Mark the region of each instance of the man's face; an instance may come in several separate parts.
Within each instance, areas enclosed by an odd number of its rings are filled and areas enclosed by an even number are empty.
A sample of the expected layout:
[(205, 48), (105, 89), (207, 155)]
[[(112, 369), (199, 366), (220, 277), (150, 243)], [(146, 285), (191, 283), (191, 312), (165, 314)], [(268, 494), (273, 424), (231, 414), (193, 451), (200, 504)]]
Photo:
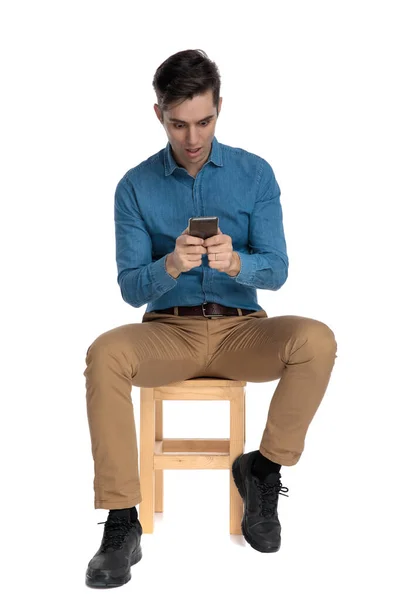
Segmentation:
[[(208, 90), (205, 94), (196, 96), (172, 107), (162, 115), (158, 105), (154, 105), (155, 112), (163, 125), (172, 148), (172, 153), (177, 163), (185, 168), (194, 177), (207, 161), (210, 153), (217, 120), (217, 109), (213, 104), (212, 91)], [(186, 149), (200, 149), (197, 154), (191, 155)], [(218, 115), (221, 108), (222, 98), (219, 98)]]

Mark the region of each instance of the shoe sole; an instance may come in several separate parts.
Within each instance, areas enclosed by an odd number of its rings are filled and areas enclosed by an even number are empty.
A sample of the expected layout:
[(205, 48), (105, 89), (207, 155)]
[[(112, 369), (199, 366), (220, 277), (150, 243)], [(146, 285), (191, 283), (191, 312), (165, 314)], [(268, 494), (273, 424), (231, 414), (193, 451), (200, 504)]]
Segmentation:
[[(236, 458), (232, 465), (232, 473), (234, 481), (239, 493), (245, 504), (245, 489), (243, 481), (239, 463), (241, 458), (244, 455), (242, 454)], [(280, 544), (277, 546), (273, 546), (267, 549), (260, 546), (251, 539), (245, 526), (245, 521), (244, 516), (241, 522), (241, 527), (242, 533), (245, 539), (249, 544), (252, 548), (260, 552), (268, 553), (277, 552), (280, 548)]]
[[(105, 588), (116, 587), (121, 586), (130, 581), (131, 577), (131, 569), (129, 568), (128, 572), (122, 576), (118, 577), (113, 577), (110, 571), (101, 571), (94, 577), (89, 576), (91, 575), (86, 574), (86, 583), (89, 587), (100, 588)], [(134, 565), (139, 562), (142, 558), (142, 550), (140, 544), (131, 556), (130, 567)]]

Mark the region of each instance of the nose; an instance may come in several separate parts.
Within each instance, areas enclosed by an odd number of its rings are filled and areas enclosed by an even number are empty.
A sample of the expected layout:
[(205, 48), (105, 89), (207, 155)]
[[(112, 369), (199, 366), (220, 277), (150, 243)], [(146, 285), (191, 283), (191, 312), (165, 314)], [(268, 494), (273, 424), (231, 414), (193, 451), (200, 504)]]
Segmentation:
[(198, 145), (196, 145), (197, 141), (197, 134), (194, 128), (193, 130), (189, 130), (189, 133), (188, 133), (186, 145), (193, 148), (194, 147), (198, 147)]

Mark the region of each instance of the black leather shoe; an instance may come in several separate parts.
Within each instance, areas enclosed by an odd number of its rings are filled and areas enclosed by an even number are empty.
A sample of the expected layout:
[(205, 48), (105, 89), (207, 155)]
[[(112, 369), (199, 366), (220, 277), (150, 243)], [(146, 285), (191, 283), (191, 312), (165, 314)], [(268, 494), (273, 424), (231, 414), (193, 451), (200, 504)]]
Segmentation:
[(97, 523), (100, 524), (105, 523), (104, 531), (102, 541), (99, 549), (90, 561), (87, 568), (86, 575), (86, 583), (89, 587), (104, 588), (120, 586), (128, 582), (131, 578), (131, 566), (140, 561), (142, 557), (142, 551), (140, 543), (142, 533), (143, 533), (142, 527), (138, 519), (131, 522), (130, 517), (121, 517), (110, 511), (106, 522)]
[(278, 518), (277, 507), (279, 494), (286, 495), (281, 490), (288, 492), (288, 488), (284, 488), (280, 482), (281, 473), (271, 473), (262, 481), (250, 472), (258, 450), (245, 454), (243, 454), (236, 458), (232, 466), (232, 472), (235, 483), (244, 502), (244, 513), (241, 525), (243, 535), (247, 542), (256, 550), (263, 552), (275, 552), (279, 550), (281, 543), (281, 526)]

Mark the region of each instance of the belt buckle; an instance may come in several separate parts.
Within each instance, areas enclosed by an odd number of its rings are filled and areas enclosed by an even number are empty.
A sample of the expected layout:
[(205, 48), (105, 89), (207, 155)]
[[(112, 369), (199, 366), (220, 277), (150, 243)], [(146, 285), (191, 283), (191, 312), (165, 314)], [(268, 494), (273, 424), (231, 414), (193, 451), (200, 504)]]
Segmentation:
[(221, 317), (225, 315), (222, 314), (215, 314), (209, 315), (205, 314), (205, 308), (204, 308), (207, 303), (208, 305), (208, 302), (203, 302), (201, 306), (202, 308), (203, 316), (209, 318), (217, 317)]

